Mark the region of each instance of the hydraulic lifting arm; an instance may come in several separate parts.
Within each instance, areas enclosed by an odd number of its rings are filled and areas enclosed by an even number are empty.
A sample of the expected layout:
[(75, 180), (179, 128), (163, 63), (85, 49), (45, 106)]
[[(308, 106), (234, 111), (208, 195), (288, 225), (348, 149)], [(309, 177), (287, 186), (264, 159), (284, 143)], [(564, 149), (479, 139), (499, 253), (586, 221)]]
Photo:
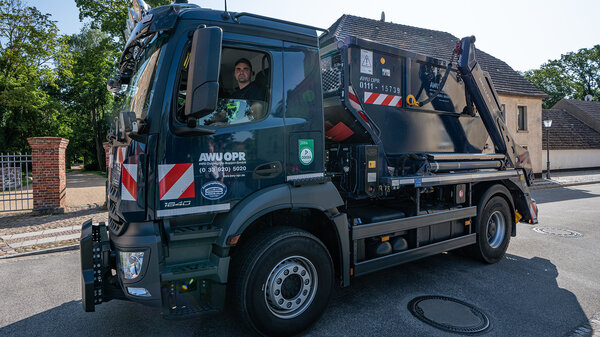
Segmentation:
[(498, 96), (488, 73), (483, 71), (480, 66), (475, 57), (475, 36), (462, 38), (460, 45), (460, 56), (458, 62), (458, 69), (465, 84), (466, 89), (478, 112), (486, 128), (495, 147), (495, 152), (505, 154), (507, 162), (507, 166), (511, 167), (524, 169), (528, 185), (533, 182), (533, 173), (529, 154), (526, 149), (515, 143), (511, 133), (510, 133), (502, 116)]

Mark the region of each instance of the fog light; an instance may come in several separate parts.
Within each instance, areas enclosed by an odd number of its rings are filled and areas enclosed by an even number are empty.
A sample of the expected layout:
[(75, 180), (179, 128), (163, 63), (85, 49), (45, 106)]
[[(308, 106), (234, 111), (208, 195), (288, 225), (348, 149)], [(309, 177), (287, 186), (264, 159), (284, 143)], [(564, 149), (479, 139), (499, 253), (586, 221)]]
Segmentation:
[(134, 279), (138, 277), (141, 272), (143, 264), (144, 252), (119, 252), (119, 267), (125, 279)]
[(150, 297), (151, 295), (147, 289), (143, 288), (139, 288), (127, 287), (127, 290), (130, 295), (145, 297)]

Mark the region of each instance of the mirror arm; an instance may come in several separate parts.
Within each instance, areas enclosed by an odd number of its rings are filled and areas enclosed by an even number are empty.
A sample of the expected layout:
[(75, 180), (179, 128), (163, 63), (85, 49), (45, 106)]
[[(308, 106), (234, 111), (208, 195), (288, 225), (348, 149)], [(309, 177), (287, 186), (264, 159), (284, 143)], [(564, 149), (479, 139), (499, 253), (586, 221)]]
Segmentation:
[(177, 126), (173, 125), (173, 131), (175, 135), (180, 136), (200, 136), (214, 134), (217, 130), (200, 127), (192, 128), (191, 128), (187, 126)]
[(175, 135), (184, 137), (191, 136), (201, 136), (213, 134), (217, 131), (215, 129), (211, 129), (200, 126), (199, 128), (197, 125), (197, 120), (191, 116), (187, 121), (187, 125), (170, 119), (170, 125), (171, 129)]

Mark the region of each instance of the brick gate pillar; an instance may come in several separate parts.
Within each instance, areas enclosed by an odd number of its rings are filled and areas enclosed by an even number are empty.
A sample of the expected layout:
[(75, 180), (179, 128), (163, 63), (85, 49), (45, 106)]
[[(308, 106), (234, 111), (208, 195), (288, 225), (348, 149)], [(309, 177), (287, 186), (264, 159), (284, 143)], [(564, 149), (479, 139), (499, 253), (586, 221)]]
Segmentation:
[(108, 172), (109, 165), (110, 151), (111, 147), (109, 142), (105, 142), (104, 141), (103, 146), (105, 152), (105, 156), (106, 168), (105, 172)]
[(32, 137), (27, 139), (32, 149), (33, 200), (33, 211), (37, 213), (63, 213), (66, 206), (66, 182), (65, 159), (65, 153), (69, 140), (57, 137)]

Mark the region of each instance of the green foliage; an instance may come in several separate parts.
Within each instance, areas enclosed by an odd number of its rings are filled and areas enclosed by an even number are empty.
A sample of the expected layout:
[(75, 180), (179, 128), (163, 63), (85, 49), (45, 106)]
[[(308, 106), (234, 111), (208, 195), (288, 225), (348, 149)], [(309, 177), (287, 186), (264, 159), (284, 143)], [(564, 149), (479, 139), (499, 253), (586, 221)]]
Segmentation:
[[(79, 18), (81, 20), (89, 17), (92, 21), (92, 28), (97, 28), (110, 35), (121, 40), (122, 43), (124, 39), (124, 32), (126, 28), (126, 21), (128, 18), (128, 9), (132, 7), (132, 1), (128, 0), (112, 0), (108, 1), (90, 0), (74, 0), (80, 11)], [(146, 3), (152, 7), (171, 4), (170, 0), (147, 0)]]
[(82, 156), (86, 159), (86, 165), (91, 168), (104, 168), (104, 151), (102, 146), (107, 130), (109, 116), (108, 112), (115, 103), (113, 95), (106, 90), (106, 80), (116, 72), (115, 68), (118, 52), (113, 40), (108, 34), (89, 27), (84, 27), (81, 32), (68, 38), (68, 50), (70, 57), (65, 58), (66, 63), (61, 65), (65, 75), (61, 79), (60, 99), (67, 112), (68, 123), (72, 131), (69, 153), (74, 157)]
[(549, 97), (543, 100), (543, 108), (548, 109), (562, 99), (568, 96), (572, 93), (572, 88), (573, 84), (570, 78), (568, 78), (561, 68), (560, 61), (549, 61), (541, 66), (540, 69), (530, 70), (524, 73), (525, 78), (549, 95)]
[(87, 167), (102, 170), (105, 162), (102, 143), (105, 139), (110, 112), (118, 102), (106, 89), (107, 78), (115, 74), (119, 48), (111, 34), (85, 26), (79, 34), (71, 36), (60, 36), (55, 21), (50, 20), (50, 15), (42, 13), (34, 7), (26, 6), (22, 0), (0, 0), (0, 152), (30, 152), (27, 137), (46, 136), (59, 136), (70, 140), (66, 155), (71, 160), (83, 158)]
[(563, 71), (573, 80), (573, 98), (581, 100), (588, 94), (593, 96), (597, 101), (600, 97), (600, 44), (588, 49), (581, 49), (577, 52), (570, 52), (561, 56), (561, 62)]
[(68, 131), (61, 127), (61, 116), (62, 108), (48, 93), (46, 88), (56, 88), (57, 70), (53, 65), (55, 60), (63, 57), (65, 42), (59, 35), (56, 23), (50, 19), (50, 15), (41, 13), (34, 7), (25, 6), (21, 0), (0, 0), (0, 151), (28, 152), (29, 148), (26, 138), (34, 136), (46, 136), (61, 135)]
[(589, 94), (593, 96), (595, 100), (600, 99), (600, 44), (588, 49), (581, 49), (576, 52), (570, 52), (561, 56), (560, 60), (552, 60), (542, 65), (539, 69), (527, 71), (522, 75), (550, 96), (543, 101), (543, 108), (549, 109), (560, 100), (564, 98), (570, 98), (579, 100), (583, 100), (585, 96)]

